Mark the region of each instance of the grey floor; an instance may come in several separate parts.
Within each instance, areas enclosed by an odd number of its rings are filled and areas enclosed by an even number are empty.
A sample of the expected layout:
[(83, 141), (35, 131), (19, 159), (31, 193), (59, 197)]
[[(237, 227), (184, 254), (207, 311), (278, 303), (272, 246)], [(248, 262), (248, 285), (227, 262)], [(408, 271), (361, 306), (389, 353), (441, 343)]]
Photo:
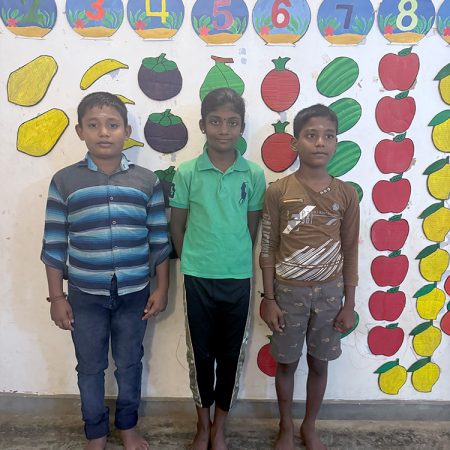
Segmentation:
[[(319, 427), (324, 440), (330, 450), (370, 450), (374, 449), (411, 450), (450, 450), (450, 422), (433, 422), (335, 421), (319, 421)], [(0, 414), (0, 450), (57, 450), (82, 449), (85, 442), (79, 415), (41, 416), (22, 414)], [(149, 441), (151, 449), (166, 450), (185, 449), (190, 442), (195, 424), (193, 416), (178, 415), (174, 417), (141, 417), (139, 428)], [(273, 419), (249, 419), (240, 417), (230, 420), (228, 428), (228, 442), (230, 450), (261, 450), (272, 449), (277, 429), (277, 421)], [(122, 448), (115, 432), (109, 438), (107, 450), (115, 450)], [(299, 440), (296, 447), (302, 450)]]

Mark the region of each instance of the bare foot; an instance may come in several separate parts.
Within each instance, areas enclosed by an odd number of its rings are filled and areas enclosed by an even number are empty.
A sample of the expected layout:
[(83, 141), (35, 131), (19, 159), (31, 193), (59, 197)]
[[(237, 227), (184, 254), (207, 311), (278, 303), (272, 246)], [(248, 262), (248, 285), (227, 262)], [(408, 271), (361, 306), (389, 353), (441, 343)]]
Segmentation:
[(219, 428), (214, 425), (212, 425), (211, 430), (211, 449), (214, 450), (227, 450), (228, 448), (226, 444), (225, 437), (225, 431), (223, 427)]
[(211, 426), (210, 422), (206, 428), (199, 423), (197, 423), (197, 431), (192, 443), (188, 446), (189, 450), (208, 450), (210, 442)]
[(149, 448), (149, 443), (137, 432), (136, 427), (125, 430), (119, 430), (119, 435), (122, 441), (125, 450), (145, 450)]
[(108, 437), (104, 436), (103, 437), (95, 439), (89, 440), (87, 444), (85, 445), (84, 450), (104, 450), (106, 446), (107, 438)]
[(314, 425), (306, 425), (303, 423), (300, 428), (300, 436), (307, 450), (327, 450), (326, 445), (321, 441), (319, 436), (316, 430)]
[(286, 425), (284, 424), (280, 424), (278, 434), (275, 445), (275, 450), (294, 450), (295, 447), (294, 442), (294, 426), (292, 422)]

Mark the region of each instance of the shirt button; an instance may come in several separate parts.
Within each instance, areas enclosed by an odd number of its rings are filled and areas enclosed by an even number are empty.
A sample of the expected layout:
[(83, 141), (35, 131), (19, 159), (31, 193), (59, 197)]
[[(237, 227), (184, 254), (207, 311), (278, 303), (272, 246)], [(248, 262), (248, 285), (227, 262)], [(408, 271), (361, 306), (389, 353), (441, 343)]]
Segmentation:
[(112, 222), (113, 225), (116, 225), (117, 222), (114, 220)]

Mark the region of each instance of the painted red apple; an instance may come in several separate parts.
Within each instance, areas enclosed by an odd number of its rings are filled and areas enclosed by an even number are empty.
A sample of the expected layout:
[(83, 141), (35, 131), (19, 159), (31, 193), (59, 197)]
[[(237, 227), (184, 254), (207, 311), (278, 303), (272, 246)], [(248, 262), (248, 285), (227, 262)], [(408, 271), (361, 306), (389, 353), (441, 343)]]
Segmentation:
[(376, 164), (379, 170), (383, 173), (402, 173), (409, 169), (414, 153), (414, 144), (412, 140), (408, 138), (405, 138), (405, 133), (395, 136), (393, 140), (384, 139), (377, 144), (374, 155)]
[(399, 94), (394, 98), (387, 96), (381, 98), (377, 104), (375, 112), (376, 120), (379, 127), (383, 132), (388, 133), (392, 132), (399, 133), (403, 133), (410, 127), (416, 111), (416, 104), (414, 98), (408, 96), (408, 91)]
[(399, 251), (391, 253), (389, 256), (379, 256), (374, 259), (371, 264), (371, 273), (374, 280), (377, 285), (382, 287), (387, 286), (399, 286), (404, 280), (409, 268), (409, 263), (408, 259), (405, 255), (401, 255)]
[(444, 289), (446, 293), (450, 296), (450, 274), (446, 279), (444, 283)]
[(400, 291), (398, 287), (389, 289), (388, 291), (377, 291), (372, 294), (369, 299), (369, 309), (372, 316), (375, 320), (392, 322), (398, 319), (404, 310), (406, 303), (406, 296), (404, 292)]
[(395, 215), (388, 220), (380, 219), (373, 223), (370, 233), (372, 243), (377, 250), (382, 251), (396, 251), (403, 247), (409, 233), (409, 225), (407, 221), (401, 218), (401, 215)]
[(448, 302), (447, 306), (447, 310), (443, 316), (442, 317), (440, 323), (441, 330), (448, 335), (450, 335), (450, 302)]
[(402, 345), (404, 338), (404, 333), (403, 329), (399, 328), (397, 324), (391, 324), (385, 327), (377, 326), (371, 329), (368, 334), (368, 345), (371, 352), (375, 355), (393, 356), (399, 350)]
[(388, 180), (379, 180), (374, 186), (372, 192), (372, 199), (378, 211), (382, 213), (400, 213), (406, 208), (411, 194), (411, 185), (408, 179), (402, 178), (400, 174)]
[(415, 81), (418, 73), (420, 64), (418, 55), (411, 52), (412, 47), (402, 50), (397, 54), (390, 53), (383, 56), (380, 61), (378, 70), (381, 83), (386, 90), (396, 90), (405, 91), (411, 88)]
[(277, 363), (276, 361), (270, 353), (270, 343), (264, 345), (259, 351), (257, 357), (257, 364), (259, 369), (266, 375), (271, 377), (275, 377), (276, 373)]

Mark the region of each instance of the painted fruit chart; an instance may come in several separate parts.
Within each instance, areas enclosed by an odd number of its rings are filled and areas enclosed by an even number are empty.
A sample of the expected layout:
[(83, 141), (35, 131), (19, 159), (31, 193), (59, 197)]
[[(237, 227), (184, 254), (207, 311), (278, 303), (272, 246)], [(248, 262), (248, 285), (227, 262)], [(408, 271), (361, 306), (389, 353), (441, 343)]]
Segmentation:
[[(81, 145), (72, 129), (76, 123), (76, 105), (84, 95), (103, 89), (113, 93), (127, 106), (133, 135), (125, 141), (124, 150), (128, 158), (155, 171), (162, 185), (166, 203), (174, 189), (173, 178), (180, 163), (199, 155), (205, 143), (198, 127), (201, 100), (214, 89), (227, 86), (243, 96), (246, 103), (246, 128), (235, 149), (264, 168), (268, 184), (297, 170), (299, 163), (292, 147), (294, 116), (300, 109), (318, 102), (326, 105), (338, 116), (337, 148), (327, 167), (329, 174), (351, 185), (357, 192), (361, 208), (360, 283), (357, 292), (354, 327), (340, 337), (344, 355), (338, 360), (340, 376), (362, 373), (358, 394), (362, 398), (426, 399), (448, 391), (450, 380), (450, 268), (450, 0), (127, 0), (0, 0), (0, 48), (7, 56), (0, 67), (0, 85), (4, 98), (0, 103), (9, 167), (33, 167), (45, 185), (55, 169), (79, 160)], [(273, 388), (277, 365), (270, 353), (270, 336), (262, 318), (264, 305), (258, 298), (262, 285), (256, 262), (254, 316), (246, 379), (246, 396), (258, 398)], [(353, 398), (352, 385), (344, 394), (331, 390), (332, 398)], [(182, 285), (173, 288), (174, 303), (182, 304)], [(31, 221), (36, 231), (42, 228), (37, 218)], [(172, 265), (177, 277), (179, 265)]]

